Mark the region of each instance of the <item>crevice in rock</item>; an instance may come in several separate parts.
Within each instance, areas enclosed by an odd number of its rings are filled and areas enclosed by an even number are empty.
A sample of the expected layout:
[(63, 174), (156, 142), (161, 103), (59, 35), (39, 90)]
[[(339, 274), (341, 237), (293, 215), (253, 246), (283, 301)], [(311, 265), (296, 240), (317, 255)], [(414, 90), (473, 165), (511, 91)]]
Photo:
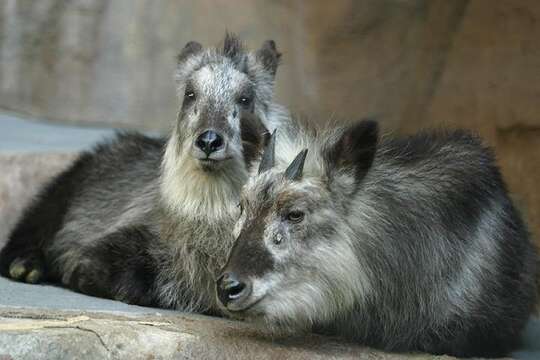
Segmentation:
[(92, 329), (79, 326), (46, 326), (48, 327), (44, 327), (44, 329), (75, 329), (80, 330), (85, 332), (89, 332), (95, 335), (100, 343), (105, 349), (107, 353), (111, 354), (111, 351), (101, 336), (98, 332)]

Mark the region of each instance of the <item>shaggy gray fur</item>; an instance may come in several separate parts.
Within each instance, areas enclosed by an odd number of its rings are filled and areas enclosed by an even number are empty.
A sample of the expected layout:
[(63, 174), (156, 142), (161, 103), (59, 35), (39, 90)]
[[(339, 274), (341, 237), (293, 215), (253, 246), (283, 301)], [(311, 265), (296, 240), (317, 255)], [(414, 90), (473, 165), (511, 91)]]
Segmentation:
[[(259, 51), (246, 52), (237, 38), (227, 34), (222, 49), (205, 49), (199, 44), (190, 42), (179, 55), (176, 76), (181, 104), (177, 120), (168, 139), (154, 139), (135, 134), (121, 134), (115, 139), (83, 154), (71, 167), (52, 181), (28, 209), (11, 235), (8, 243), (0, 255), (0, 269), (3, 275), (25, 282), (56, 281), (81, 292), (118, 299), (126, 302), (200, 312), (218, 312), (213, 286), (217, 270), (222, 266), (233, 239), (232, 230), (238, 211), (239, 193), (248, 176), (248, 171), (262, 146), (266, 129), (273, 129), (288, 117), (287, 113), (272, 101), (273, 82), (280, 55), (272, 41), (265, 42)], [(221, 149), (207, 156), (197, 147), (197, 137), (207, 129), (221, 133), (224, 145)]]
[[(385, 138), (378, 141), (376, 123), (368, 121), (348, 127), (317, 131), (300, 124), (289, 133), (277, 130), (275, 167), (250, 179), (243, 192), (241, 217), (236, 226), (237, 239), (218, 285), (218, 298), (232, 316), (262, 320), (277, 331), (301, 332), (312, 329), (389, 350), (445, 353), (461, 356), (502, 356), (515, 347), (525, 323), (535, 304), (535, 277), (538, 259), (522, 219), (512, 204), (491, 153), (475, 136), (462, 131), (421, 134), (405, 138)], [(303, 154), (292, 160), (304, 147), (309, 150), (305, 163), (301, 163)]]

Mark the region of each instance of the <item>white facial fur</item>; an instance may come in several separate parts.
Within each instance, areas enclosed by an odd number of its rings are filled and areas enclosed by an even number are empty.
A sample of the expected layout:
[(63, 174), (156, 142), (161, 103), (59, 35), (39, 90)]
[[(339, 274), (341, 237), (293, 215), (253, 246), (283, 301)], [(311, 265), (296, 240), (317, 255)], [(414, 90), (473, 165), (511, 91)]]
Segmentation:
[[(233, 101), (243, 86), (251, 86), (248, 77), (234, 68), (228, 59), (224, 59), (220, 62), (209, 64), (194, 72), (189, 81), (196, 95), (196, 99), (190, 104), (184, 104), (179, 114), (179, 121), (167, 146), (164, 158), (162, 184), (163, 198), (168, 208), (183, 216), (197, 216), (218, 219), (236, 214), (235, 208), (241, 187), (247, 179), (247, 169), (244, 162), (240, 128), (240, 105)], [(221, 160), (222, 164), (211, 174), (201, 168), (194, 145), (195, 139), (207, 127), (219, 128), (226, 138), (226, 147), (220, 152), (212, 155), (214, 160)], [(207, 115), (216, 116), (214, 119), (200, 118)]]

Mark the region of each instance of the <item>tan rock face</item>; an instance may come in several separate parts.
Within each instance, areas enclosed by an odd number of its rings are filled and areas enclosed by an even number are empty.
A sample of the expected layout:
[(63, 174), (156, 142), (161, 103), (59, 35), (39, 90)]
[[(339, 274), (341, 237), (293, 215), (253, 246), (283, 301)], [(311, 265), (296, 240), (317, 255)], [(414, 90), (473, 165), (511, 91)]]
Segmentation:
[(525, 216), (532, 231), (538, 246), (540, 246), (540, 127), (516, 126), (505, 128), (498, 128), (496, 134), (496, 147), (499, 158), (499, 162), (503, 169), (508, 185), (513, 191), (515, 201), (519, 208)]
[(504, 177), (520, 208), (527, 216), (536, 243), (540, 247), (540, 222), (538, 218), (540, 211), (540, 117), (540, 44), (537, 40), (540, 36), (540, 3), (536, 1), (520, 1), (514, 2), (481, 0), (469, 2), (466, 8), (460, 26), (456, 28), (444, 67), (432, 98), (425, 108), (425, 115), (418, 121), (410, 124), (404, 123), (403, 129), (410, 132), (424, 126), (446, 126), (463, 127), (475, 130), (495, 149)]

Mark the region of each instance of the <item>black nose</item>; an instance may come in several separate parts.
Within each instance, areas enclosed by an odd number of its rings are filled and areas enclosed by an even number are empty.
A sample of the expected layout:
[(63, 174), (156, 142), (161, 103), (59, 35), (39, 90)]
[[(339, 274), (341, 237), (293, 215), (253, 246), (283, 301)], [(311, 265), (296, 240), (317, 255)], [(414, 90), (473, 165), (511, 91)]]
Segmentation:
[(223, 148), (224, 144), (223, 137), (215, 131), (209, 130), (202, 133), (196, 140), (195, 145), (204, 152), (205, 152), (207, 156), (214, 152), (219, 150)]
[(218, 298), (225, 307), (232, 302), (237, 302), (241, 300), (249, 295), (249, 286), (244, 282), (239, 279), (235, 273), (228, 272), (221, 275), (217, 280), (217, 292)]

